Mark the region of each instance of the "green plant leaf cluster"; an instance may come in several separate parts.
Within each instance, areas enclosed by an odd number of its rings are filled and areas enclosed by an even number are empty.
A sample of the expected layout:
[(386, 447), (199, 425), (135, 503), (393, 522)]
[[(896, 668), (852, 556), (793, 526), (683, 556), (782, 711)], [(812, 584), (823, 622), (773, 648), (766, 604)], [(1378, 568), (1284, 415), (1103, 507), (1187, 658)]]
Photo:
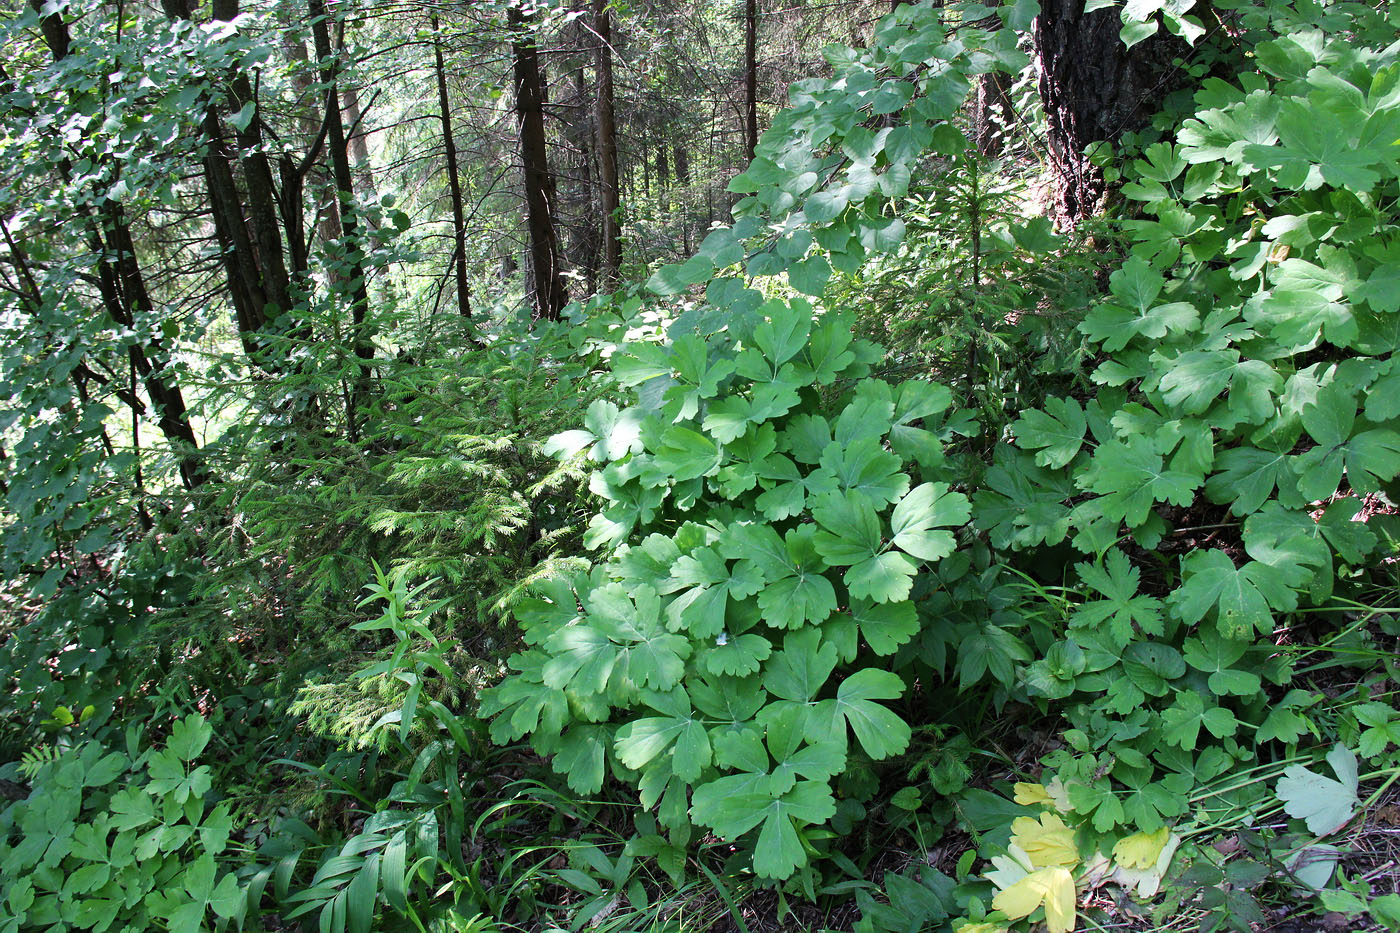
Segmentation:
[[(1257, 755), (1257, 742), (1293, 746), (1316, 728), (1304, 712), (1313, 700), (1263, 640), (1302, 607), (1325, 605), (1344, 576), (1367, 567), (1378, 541), (1361, 512), (1400, 472), (1400, 439), (1384, 389), (1394, 345), (1383, 241), (1391, 235), (1395, 161), (1376, 135), (1393, 122), (1392, 56), (1334, 39), (1271, 39), (1259, 45), (1263, 73), (1207, 83), (1174, 139), (1143, 146), (1122, 190), (1143, 212), (1123, 225), (1127, 257), (1079, 328), (1099, 356), (1091, 392), (1024, 407), (968, 502), (947, 486), (945, 447), (964, 415), (938, 385), (863, 379), (877, 357), (829, 312), (723, 274), (741, 261), (751, 282), (782, 275), (798, 295), (826, 297), (831, 273), (850, 274), (899, 243), (874, 235), (905, 188), (901, 167), (966, 150), (945, 106), (987, 62), (957, 59), (965, 51), (1012, 55), (1007, 32), (944, 34), (915, 10), (887, 18), (872, 53), (833, 56), (834, 81), (802, 83), (734, 191), (751, 195), (690, 262), (658, 271), (650, 287), (669, 295), (706, 281), (706, 305), (682, 313), (659, 343), (631, 343), (611, 360), (615, 377), (639, 396), (634, 408), (595, 402), (584, 427), (554, 441), (556, 451), (598, 465), (590, 487), (605, 502), (585, 540), (608, 555), (593, 573), (555, 582), (521, 617), (529, 646), (484, 704), (498, 742), (528, 736), (580, 792), (598, 789), (610, 772), (637, 783), (643, 801), (682, 841), (694, 821), (730, 838), (749, 833), (758, 872), (784, 878), (807, 862), (805, 829), (834, 815), (829, 781), (856, 752), (876, 759), (900, 752), (906, 734), (880, 712), (901, 691), (861, 658), (911, 650), (935, 670), (949, 664), (964, 689), (990, 675), (1010, 697), (1066, 704), (1066, 747), (1048, 759), (1065, 785), (1069, 812), (1098, 831), (1154, 831), (1189, 814), (1182, 796)], [(936, 592), (970, 568), (941, 566), (969, 518), (987, 537), (997, 561), (1016, 567), (1019, 553), (1074, 548), (1078, 588), (1059, 625), (1033, 628), (1036, 658), (986, 588), (966, 594), (987, 609), (948, 633), (925, 624), (912, 599), (923, 575)], [(1345, 114), (1347, 157), (1303, 128)], [(955, 64), (930, 75), (906, 67), (936, 48)], [(1055, 249), (1057, 240), (1027, 236), (1021, 249)], [(862, 122), (883, 112), (891, 125), (874, 132)], [(912, 90), (885, 91), (907, 74)]]
[(133, 734), (130, 752), (112, 751), (94, 741), (84, 741), (36, 768), (30, 795), (0, 812), (0, 871), (5, 879), (5, 898), (0, 903), (0, 929), (12, 931), (64, 929), (87, 930), (165, 930), (182, 933), (224, 928), (243, 917), (249, 904), (231, 865), (233, 822), (228, 802), (211, 802), (211, 767), (198, 763), (212, 735), (212, 727), (196, 714), (174, 723), (164, 748), (139, 750)]
[[(1379, 537), (1366, 517), (1400, 473), (1400, 434), (1388, 382), (1397, 335), (1387, 242), (1396, 235), (1397, 168), (1389, 129), (1400, 116), (1395, 54), (1320, 29), (1259, 42), (1259, 71), (1207, 82), (1196, 94), (1196, 109), (1170, 138), (1143, 146), (1126, 170), (1123, 193), (1140, 213), (1123, 223), (1126, 260), (1109, 276), (1109, 292), (1079, 327), (1100, 352), (1091, 397), (1053, 397), (1012, 424), (1016, 447), (1001, 448), (974, 498), (974, 520), (1004, 554), (1068, 544), (1086, 556), (1075, 568), (1081, 598), (1068, 605), (1063, 635), (1024, 674), (1029, 695), (1068, 704), (1070, 748), (1051, 757), (1075, 811), (1100, 831), (1131, 824), (1145, 831), (1187, 815), (1171, 795), (1266, 754), (1266, 742), (1291, 747), (1318, 728), (1305, 713), (1307, 691), (1294, 689), (1290, 658), (1272, 651), (1269, 642), (1299, 611), (1327, 605), (1339, 588), (1374, 564)], [(1370, 710), (1367, 750), (1384, 749), (1388, 718)]]
[(637, 785), (640, 799), (683, 844), (697, 823), (752, 846), (754, 870), (768, 878), (785, 878), (808, 862), (808, 832), (837, 812), (831, 783), (857, 758), (883, 760), (907, 748), (911, 727), (889, 704), (905, 696), (906, 680), (879, 665), (918, 634), (922, 625), (910, 595), (915, 575), (953, 552), (970, 503), (945, 482), (923, 482), (916, 454), (938, 452), (937, 425), (951, 403), (951, 393), (934, 382), (910, 381), (895, 385), (866, 377), (875, 348), (851, 338), (848, 315), (819, 313), (798, 297), (764, 301), (707, 341), (686, 333), (665, 344), (630, 344), (613, 366), (621, 381), (638, 389), (639, 403), (624, 409), (602, 400), (590, 406), (585, 428), (554, 440), (558, 451), (599, 464), (590, 484), (605, 504), (590, 526), (588, 541), (605, 552), (591, 573), (550, 581), (518, 611), (529, 648), (510, 661), (515, 673), (485, 695), (482, 710), (502, 743), (528, 735), (578, 792), (596, 792), (610, 773)]

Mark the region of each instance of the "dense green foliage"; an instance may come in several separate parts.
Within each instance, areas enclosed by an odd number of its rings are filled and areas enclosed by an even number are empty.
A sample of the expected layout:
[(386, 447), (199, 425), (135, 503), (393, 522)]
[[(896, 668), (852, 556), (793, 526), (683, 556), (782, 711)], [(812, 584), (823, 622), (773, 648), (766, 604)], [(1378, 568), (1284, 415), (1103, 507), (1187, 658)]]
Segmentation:
[[(0, 708), (0, 928), (7, 930), (699, 930), (715, 926), (975, 933), (1187, 918), (1209, 932), (1328, 912), (1400, 929), (1400, 891), (1360, 844), (1399, 776), (1396, 476), (1400, 475), (1400, 50), (1391, 11), (1350, 3), (1128, 4), (1120, 41), (1142, 54), (1166, 32), (1181, 39), (1164, 110), (1093, 155), (1112, 193), (1102, 217), (1051, 219), (1034, 134), (1050, 126), (1029, 78), (1002, 83), (1022, 124), (995, 159), (981, 150), (966, 102), (998, 76), (1033, 74), (1039, 5), (898, 5), (857, 49), (830, 45), (791, 88), (743, 170), (718, 190), (728, 153), (671, 91), (706, 71), (621, 7), (615, 49), (587, 44), (609, 10), (437, 9), (401, 43), (407, 13), (267, 3), (235, 20), (172, 0), (157, 10), (36, 4), (4, 18), (0, 384), (11, 399), (0, 425), (3, 698)], [(508, 244), (517, 215), (483, 165), (432, 166), (425, 188), (381, 170), (390, 156), (422, 169), (420, 117), (447, 128), (451, 97), (487, 113), (514, 104), (528, 189), (527, 51), (548, 37), (548, 66), (578, 71), (544, 148), (567, 159), (559, 199), (587, 218), (604, 124), (580, 63), (618, 54), (639, 143), (624, 197), (629, 284), (572, 304), (555, 322)], [(575, 293), (608, 279), (590, 221), (556, 216)], [(378, 68), (405, 119), (348, 165)], [(396, 80), (431, 59), (442, 112), (424, 112)], [(746, 24), (701, 4), (696, 29), (741, 46)], [(484, 156), (511, 144), (485, 117), (469, 131)], [(513, 80), (476, 72), (478, 55), (510, 57)], [(463, 187), (491, 216), (466, 231)]]
[(206, 929), (206, 917), (225, 921), (245, 915), (244, 892), (230, 868), (240, 863), (229, 847), (233, 825), (229, 802), (213, 803), (211, 767), (198, 763), (213, 733), (201, 716), (193, 715), (174, 724), (164, 750), (141, 749), (137, 732), (128, 734), (128, 752), (110, 751), (92, 740), (24, 766), (34, 785), (27, 799), (10, 805), (0, 817), (5, 837), (0, 849), (4, 877), (6, 930), (71, 929), (88, 930), (161, 928), (179, 932)]
[[(604, 400), (591, 405), (586, 429), (556, 437), (554, 447), (601, 463), (591, 485), (609, 504), (590, 524), (590, 542), (617, 550), (590, 574), (557, 580), (520, 611), (525, 640), (536, 648), (510, 660), (517, 673), (487, 694), (482, 713), (498, 716), (492, 736), (503, 742), (529, 734), (578, 793), (597, 793), (609, 771), (635, 772), (643, 807), (660, 806), (660, 820), (681, 845), (691, 836), (692, 819), (731, 839), (761, 824), (754, 864), (761, 876), (784, 878), (806, 862), (799, 826), (823, 823), (837, 812), (828, 782), (845, 772), (848, 753), (882, 760), (907, 749), (911, 727), (877, 701), (899, 699), (906, 684), (869, 657), (892, 655), (921, 628), (910, 594), (917, 571), (953, 553), (954, 539), (946, 527), (967, 521), (968, 500), (940, 481), (912, 485), (943, 461), (937, 432), (952, 395), (937, 383), (861, 380), (833, 406), (822, 388), (863, 375), (879, 352), (850, 338), (850, 319), (834, 314), (813, 326), (809, 302), (797, 298), (757, 304), (748, 322), (732, 317), (723, 339), (678, 338), (669, 346), (635, 344), (612, 367), (624, 383), (644, 386), (650, 398), (624, 410)], [(658, 400), (658, 378), (672, 382)]]

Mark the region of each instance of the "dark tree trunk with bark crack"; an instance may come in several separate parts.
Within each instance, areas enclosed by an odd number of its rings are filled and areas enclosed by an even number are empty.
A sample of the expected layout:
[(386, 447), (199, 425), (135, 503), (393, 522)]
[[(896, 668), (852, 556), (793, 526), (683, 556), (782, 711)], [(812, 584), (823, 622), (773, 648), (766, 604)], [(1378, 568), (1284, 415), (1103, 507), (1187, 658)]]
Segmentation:
[(471, 320), (470, 294), (466, 270), (466, 233), (462, 194), (456, 146), (451, 123), (451, 115), (438, 20), (435, 13), (431, 19), (435, 65), (445, 159), (447, 169), (453, 226), (453, 259), (459, 314), (466, 320)]
[(308, 9), (316, 55), (321, 64), (321, 83), (326, 89), (326, 111), (327, 137), (334, 179), (341, 206), (340, 215), (346, 264), (349, 268), (353, 352), (360, 362), (347, 409), (347, 435), (351, 441), (358, 440), (357, 413), (368, 398), (374, 354), (374, 344), (367, 327), (369, 304), (366, 269), (364, 264), (366, 243), (362, 242), (354, 199), (355, 188), (337, 86), (337, 72), (330, 35), (329, 17), (323, 0), (308, 0)]
[(517, 7), (508, 9), (508, 23), (515, 32), (512, 44), (515, 104), (523, 169), (536, 317), (559, 321), (568, 299), (563, 277), (554, 218), (555, 184), (548, 167), (546, 137), (544, 122), (544, 83), (533, 26), (533, 17), (527, 18)]
[(745, 56), (744, 63), (745, 77), (744, 81), (745, 97), (744, 105), (745, 123), (745, 155), (748, 162), (753, 160), (758, 140), (757, 105), (757, 0), (745, 0)]
[(597, 40), (596, 81), (596, 117), (602, 240), (602, 286), (604, 290), (616, 287), (620, 276), (621, 254), (621, 231), (618, 216), (619, 204), (618, 160), (614, 108), (611, 18), (607, 0), (593, 0), (593, 22)]
[(1051, 162), (1058, 183), (1059, 211), (1069, 222), (1091, 214), (1101, 206), (1105, 190), (1103, 174), (1085, 155), (1085, 148), (1097, 141), (1114, 142), (1127, 132), (1143, 127), (1185, 74), (1172, 66), (1173, 59), (1190, 53), (1185, 43), (1162, 32), (1127, 50), (1118, 36), (1122, 25), (1117, 6), (1086, 13), (1084, 0), (1043, 0), (1034, 29), (1040, 75), (1040, 94), (1044, 105)]

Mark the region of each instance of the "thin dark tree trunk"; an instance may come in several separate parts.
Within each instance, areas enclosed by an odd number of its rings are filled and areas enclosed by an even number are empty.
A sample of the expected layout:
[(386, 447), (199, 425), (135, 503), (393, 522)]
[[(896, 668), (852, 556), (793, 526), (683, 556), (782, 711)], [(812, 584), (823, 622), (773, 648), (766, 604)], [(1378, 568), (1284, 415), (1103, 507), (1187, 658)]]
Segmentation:
[(620, 277), (621, 255), (621, 229), (618, 216), (619, 208), (618, 159), (614, 107), (611, 18), (607, 0), (594, 0), (593, 11), (594, 30), (598, 41), (596, 67), (596, 106), (597, 146), (599, 167), (602, 247), (602, 283), (605, 290), (615, 287)]
[(974, 105), (974, 142), (979, 153), (986, 158), (993, 158), (1000, 155), (1005, 143), (1005, 134), (1014, 121), (1015, 115), (1009, 92), (1010, 75), (997, 71), (981, 75), (978, 80)]
[[(335, 241), (341, 234), (339, 206), (333, 192), (323, 183), (325, 171), (319, 155), (324, 142), (324, 107), (317, 105), (313, 78), (306, 67), (296, 67), (292, 72), (291, 78), (300, 103), (297, 119), (306, 149), (305, 161), (299, 167), (291, 157), (284, 158), (282, 168), (284, 179), (282, 206), (296, 274), (303, 281), (309, 271), (311, 239), (318, 231), (306, 231), (303, 198), (307, 177), (313, 178), (318, 196), (316, 211), (320, 218), (319, 233), (324, 241)], [(310, 58), (302, 39), (285, 33), (282, 38), (283, 50), (288, 62), (303, 66), (310, 65)], [(332, 283), (340, 280), (332, 269), (330, 275)]]
[[(255, 108), (251, 117), (241, 128), (235, 126), (235, 134), (248, 195), (248, 215), (257, 251), (257, 262), (267, 300), (272, 308), (264, 308), (264, 314), (270, 320), (291, 309), (290, 283), (284, 259), (275, 187), (270, 163), (263, 151), (260, 113), (247, 72), (235, 69), (230, 80), (231, 106), (239, 110), (251, 103)], [(214, 5), (215, 19), (231, 22), (238, 14), (238, 0), (222, 0)]]
[[(280, 167), (284, 179), (282, 204), (294, 274), (300, 282), (309, 273), (310, 240), (306, 227), (302, 201), (305, 189), (306, 175), (290, 155), (285, 155)], [(297, 67), (291, 68), (290, 79), (296, 94), (298, 106), (296, 121), (308, 154), (319, 145), (321, 122), (315, 105), (314, 82), (306, 67), (310, 60), (303, 39), (288, 32), (281, 36), (282, 50), (287, 62)], [(314, 174), (315, 168), (309, 160), (305, 173)], [(330, 208), (328, 199), (323, 208)]]
[(342, 237), (346, 259), (351, 267), (350, 288), (353, 352), (360, 362), (347, 412), (347, 433), (351, 440), (358, 440), (357, 413), (367, 399), (369, 392), (374, 346), (366, 326), (369, 306), (366, 269), (364, 264), (365, 246), (361, 239), (357, 214), (354, 205), (354, 182), (337, 88), (337, 79), (325, 0), (307, 0), (317, 58), (321, 63), (321, 83), (326, 92), (326, 112), (327, 134), (334, 179), (339, 196)]
[(453, 226), (453, 262), (455, 274), (459, 315), (466, 320), (471, 320), (470, 292), (468, 284), (466, 266), (466, 230), (457, 153), (451, 122), (451, 113), (437, 17), (434, 13), (431, 21), (440, 115), (451, 202)]
[(745, 155), (747, 161), (753, 161), (758, 140), (757, 102), (757, 0), (745, 0), (745, 48), (744, 69)]
[[(198, 447), (181, 389), (167, 370), (169, 353), (160, 337), (152, 334), (146, 347), (133, 343), (128, 351), (133, 373), (139, 373), (154, 407), (158, 428), (180, 456), (180, 474), (186, 488), (193, 489), (203, 484), (209, 476), (195, 453)], [(119, 300), (108, 308), (125, 328), (136, 330), (136, 314), (154, 309), (138, 260), (129, 227), (117, 206), (112, 205), (107, 211), (108, 245), (116, 251), (115, 266), (120, 289)]]
[[(133, 381), (130, 391), (111, 386), (116, 395), (129, 406), (134, 420), (147, 411), (135, 391), (135, 380), (138, 375), (155, 410), (157, 426), (179, 458), (179, 469), (183, 485), (191, 491), (211, 478), (197, 454), (198, 443), (191, 426), (182, 391), (168, 369), (169, 353), (159, 336), (151, 336), (147, 345), (131, 343), (126, 348)], [(103, 299), (103, 308), (119, 326), (131, 331), (137, 327), (133, 312), (150, 308), (150, 301), (128, 232), (119, 214), (114, 214), (109, 232), (117, 253), (115, 261), (104, 259), (99, 264), (99, 290)], [(14, 264), (26, 291), (26, 298), (35, 310), (43, 304), (42, 291), (31, 271), (26, 252), (6, 231), (4, 237)], [(74, 372), (75, 385), (84, 393), (86, 378), (110, 384), (82, 362)], [(97, 255), (108, 256), (109, 248), (94, 225), (88, 232), (89, 244)]]
[(258, 338), (268, 323), (266, 309), (270, 301), (255, 263), (256, 254), (242, 207), (231, 164), (232, 156), (228, 149), (218, 116), (211, 107), (202, 121), (208, 148), (203, 160), (213, 226), (234, 307), (237, 327), (245, 352), (265, 363)]
[(1060, 213), (1071, 222), (1099, 210), (1106, 189), (1102, 170), (1092, 165), (1084, 150), (1095, 141), (1112, 141), (1145, 125), (1167, 95), (1182, 79), (1182, 72), (1173, 68), (1172, 59), (1189, 54), (1189, 47), (1180, 40), (1160, 33), (1127, 50), (1119, 38), (1121, 23), (1117, 8), (1104, 8), (1086, 14), (1084, 0), (1043, 0), (1034, 28), (1040, 74), (1040, 93), (1045, 111), (1051, 163), (1057, 180)]
[[(139, 413), (134, 407), (131, 412), (131, 432), (133, 457), (135, 464), (133, 476), (138, 518), (143, 532), (150, 532), (154, 526), (154, 522), (145, 504), (146, 496), (144, 473), (141, 464), (141, 445)], [(130, 359), (129, 382), (131, 394), (136, 395), (137, 371), (134, 356)]]
[[(285, 276), (265, 275), (252, 230), (258, 230), (258, 241), (269, 239), (265, 219), (253, 223), (245, 212), (233, 171), (234, 155), (230, 150), (218, 115), (211, 104), (203, 117), (203, 127), (207, 146), (203, 161), (213, 227), (234, 308), (236, 327), (245, 352), (265, 367), (275, 368), (275, 363), (264, 350), (259, 337), (269, 323), (268, 307), (272, 303), (279, 311), (289, 306), (284, 296)], [(161, 0), (164, 11), (172, 19), (190, 20), (191, 14), (188, 0)], [(236, 2), (221, 0), (212, 5), (215, 18), (232, 18), (237, 12)], [(275, 253), (280, 264), (280, 241), (276, 250), (268, 249), (268, 258)]]
[(533, 27), (533, 16), (525, 17), (517, 7), (508, 9), (508, 21), (515, 33), (512, 44), (516, 112), (524, 177), (534, 299), (537, 317), (559, 321), (568, 299), (563, 277), (554, 217), (555, 185), (548, 167), (544, 112), (544, 84)]
[(681, 228), (683, 251), (688, 255), (690, 251), (690, 216), (689, 187), (691, 182), (688, 151), (683, 144), (678, 144), (673, 147), (673, 164), (675, 181), (680, 195)]

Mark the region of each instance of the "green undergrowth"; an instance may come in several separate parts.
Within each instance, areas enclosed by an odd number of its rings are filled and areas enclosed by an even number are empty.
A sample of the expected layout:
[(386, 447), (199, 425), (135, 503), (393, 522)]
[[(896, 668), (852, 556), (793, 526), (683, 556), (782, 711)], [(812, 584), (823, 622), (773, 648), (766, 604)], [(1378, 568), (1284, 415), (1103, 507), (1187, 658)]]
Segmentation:
[[(573, 306), (569, 323), (503, 332), (487, 346), (405, 346), (349, 432), (303, 430), (319, 416), (278, 398), (256, 400), (271, 427), (222, 441), (222, 489), (64, 581), (7, 639), (1, 929), (638, 930), (1066, 931), (1077, 928), (1249, 930), (1279, 917), (1400, 928), (1400, 904), (1371, 841), (1400, 774), (1396, 477), (1400, 472), (1399, 276), (1400, 60), (1384, 14), (1354, 5), (1222, 8), (1241, 47), (1206, 52), (1212, 77), (1113, 153), (1116, 210), (1085, 237), (1033, 214), (1012, 171), (972, 152), (960, 108), (979, 74), (1021, 70), (1033, 3), (950, 19), (928, 6), (902, 6), (881, 21), (868, 50), (829, 49), (830, 77), (799, 82), (733, 190), (734, 225), (713, 230), (692, 259), (654, 271), (645, 290)], [(1123, 10), (1127, 42), (1162, 24), (1193, 42), (1202, 25), (1178, 7)]]
[[(634, 784), (679, 847), (702, 825), (751, 854), (754, 874), (813, 896), (874, 789), (846, 777), (908, 750), (910, 700), (948, 680), (995, 708), (1032, 707), (1051, 725), (1041, 755), (1017, 761), (1016, 801), (974, 827), (976, 855), (942, 886), (923, 871), (932, 920), (964, 914), (975, 929), (1002, 929), (1026, 918), (1069, 930), (1082, 897), (1109, 884), (1151, 900), (1169, 876), (1207, 929), (1261, 921), (1271, 890), (1327, 890), (1345, 851), (1331, 842), (1394, 778), (1388, 674), (1380, 660), (1389, 631), (1392, 544), (1389, 485), (1400, 470), (1400, 440), (1388, 388), (1397, 298), (1385, 243), (1393, 235), (1397, 164), (1386, 141), (1396, 113), (1394, 50), (1368, 47), (1364, 14), (1292, 35), (1294, 11), (1274, 9), (1276, 37), (1256, 44), (1257, 71), (1204, 83), (1191, 118), (1143, 136), (1120, 181), (1137, 215), (1120, 224), (1123, 257), (1077, 330), (1087, 341), (1088, 378), (997, 423), (1006, 405), (919, 380), (892, 384), (865, 378), (863, 346), (844, 342), (849, 329), (830, 280), (903, 243), (908, 222), (884, 209), (909, 187), (908, 147), (938, 153), (947, 210), (965, 202), (977, 176), (939, 95), (980, 65), (957, 66), (959, 49), (998, 55), (998, 33), (943, 38), (914, 11), (884, 21), (882, 42), (862, 57), (833, 56), (834, 81), (803, 83), (735, 190), (752, 194), (689, 263), (661, 270), (650, 285), (664, 295), (707, 280), (705, 306), (681, 313), (663, 344), (631, 346), (612, 368), (637, 393), (635, 407), (594, 408), (587, 430), (560, 436), (554, 447), (598, 464), (593, 487), (605, 501), (586, 542), (604, 552), (592, 574), (560, 582), (520, 616), (530, 646), (486, 703), (498, 741), (525, 735), (584, 791), (612, 777)], [(944, 326), (972, 338), (948, 347), (925, 341), (935, 373), (974, 367), (988, 312), (967, 282), (943, 275)], [(1254, 853), (1217, 865), (1196, 842), (1231, 828), (1253, 833)], [(900, 51), (942, 41), (946, 70), (902, 81)], [(1003, 243), (1035, 254), (1064, 246), (1027, 222), (1008, 227)], [(861, 116), (896, 101), (894, 128), (872, 131)]]
[(540, 448), (546, 438), (576, 420), (593, 393), (588, 356), (572, 357), (574, 345), (566, 329), (540, 327), (527, 335), (506, 330), (492, 346), (452, 352), (435, 342), (386, 362), (359, 441), (267, 433), (258, 439), (262, 445), (237, 450), (247, 476), (221, 493), (238, 526), (211, 558), (226, 569), (203, 596), (217, 612), (220, 603), (247, 599), (263, 567), (284, 563), (289, 581), (273, 595), (311, 615), (301, 626), (342, 619), (374, 563), (440, 582), (441, 593), (455, 594), (447, 608), (460, 634), (494, 629), (502, 601), (527, 569), (570, 549), (579, 510), (576, 477), (560, 472)]

